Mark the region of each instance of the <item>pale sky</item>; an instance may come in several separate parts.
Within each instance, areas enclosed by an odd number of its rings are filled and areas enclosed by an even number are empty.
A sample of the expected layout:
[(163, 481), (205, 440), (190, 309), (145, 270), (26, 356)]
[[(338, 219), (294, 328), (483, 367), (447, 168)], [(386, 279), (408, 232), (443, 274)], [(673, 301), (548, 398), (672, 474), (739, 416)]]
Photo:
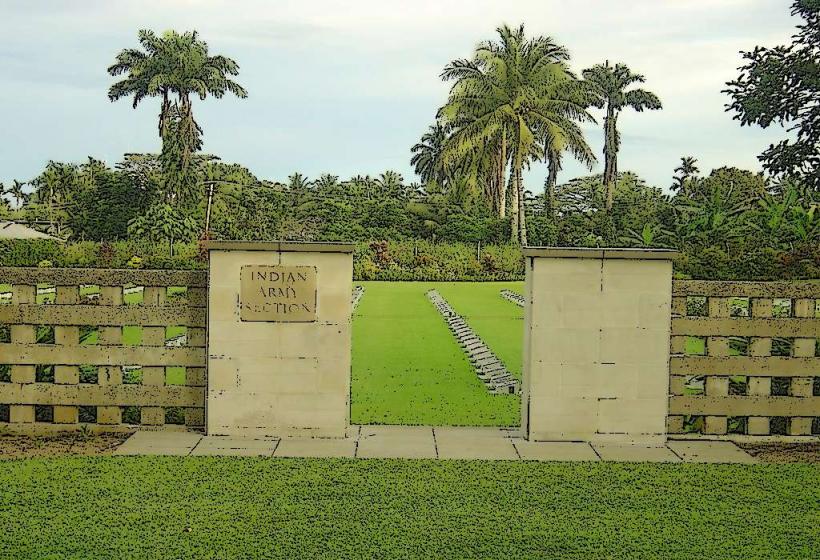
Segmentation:
[[(313, 179), (325, 171), (346, 178), (355, 174), (377, 174), (391, 168), (413, 181), (409, 149), (433, 121), (436, 110), (445, 100), (449, 86), (437, 77), (451, 59), (469, 57), (478, 41), (494, 38), (497, 25), (524, 23), (528, 35), (550, 35), (570, 49), (575, 72), (606, 59), (624, 63), (647, 77), (646, 87), (661, 96), (663, 111), (625, 114), (619, 120), (623, 143), (619, 161), (620, 170), (633, 170), (657, 186), (667, 187), (681, 155), (695, 155), (703, 172), (725, 164), (759, 171), (756, 155), (784, 135), (780, 129), (766, 131), (740, 126), (724, 110), (723, 83), (736, 77), (741, 60), (738, 51), (788, 42), (797, 21), (790, 17), (788, 0), (416, 0), (403, 2), (384, 0), (116, 0), (28, 1), (0, 0), (0, 181), (32, 179), (49, 159), (80, 162), (90, 155), (114, 165), (124, 153), (159, 151), (156, 124), (159, 100), (146, 100), (134, 111), (129, 101), (109, 102), (105, 93), (113, 79), (105, 71), (120, 48), (137, 46), (138, 28), (198, 30), (214, 54), (230, 56), (240, 64), (239, 82), (249, 91), (249, 98), (195, 101), (195, 116), (204, 129), (205, 151), (244, 165), (261, 178), (282, 180), (297, 170)], [(546, 166), (536, 163), (526, 177), (526, 187), (536, 192), (541, 190)], [(597, 126), (589, 129), (588, 140), (596, 153), (601, 154), (602, 134)], [(563, 182), (586, 171), (569, 162), (558, 181)]]

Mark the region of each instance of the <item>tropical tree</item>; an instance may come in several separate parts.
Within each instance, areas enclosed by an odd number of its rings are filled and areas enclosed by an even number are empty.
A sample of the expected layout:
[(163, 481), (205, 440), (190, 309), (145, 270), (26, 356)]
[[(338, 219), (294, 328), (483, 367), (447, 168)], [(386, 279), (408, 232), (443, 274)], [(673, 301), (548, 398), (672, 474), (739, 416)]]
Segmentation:
[(375, 182), (383, 197), (384, 196), (397, 196), (402, 197), (405, 195), (404, 180), (401, 174), (392, 170), (388, 170), (378, 176)]
[[(568, 51), (547, 36), (526, 40), (523, 25), (515, 29), (504, 26), (497, 28), (500, 42), (486, 41), (478, 45), (473, 60), (459, 59), (447, 65), (441, 75), (444, 81), (454, 80), (447, 104), (440, 109), (438, 117), (444, 126), (452, 127), (453, 132), (445, 144), (442, 155), (446, 167), (461, 163), (466, 159), (491, 169), (496, 183), (497, 207), (502, 218), (506, 215), (507, 189), (505, 181), (507, 164), (511, 163), (509, 174), (512, 237), (520, 243), (526, 244), (526, 231), (522, 172), (531, 160), (544, 158), (544, 145), (537, 139), (546, 137), (548, 132), (566, 131), (575, 121), (592, 120), (583, 105), (574, 102), (562, 92), (572, 87), (576, 81), (567, 65)], [(488, 146), (493, 157), (486, 156)]]
[(323, 191), (331, 191), (335, 189), (340, 185), (339, 180), (339, 176), (326, 173), (320, 175), (318, 179), (315, 182), (315, 186), (318, 190)]
[[(560, 128), (556, 127), (544, 133), (544, 156), (547, 162), (548, 170), (544, 187), (544, 207), (549, 220), (554, 223), (555, 217), (555, 188), (557, 183), (558, 173), (563, 169), (563, 154), (568, 151), (581, 163), (591, 170), (597, 159), (585, 139), (582, 130), (577, 123), (570, 121)], [(582, 106), (586, 104), (581, 99), (577, 99), (578, 104)], [(566, 88), (571, 92), (577, 88)]]
[(729, 94), (731, 101), (726, 107), (743, 126), (756, 124), (763, 128), (778, 124), (789, 130), (791, 137), (769, 147), (759, 157), (764, 169), (775, 176), (793, 175), (799, 177), (816, 191), (820, 191), (820, 82), (818, 78), (818, 61), (820, 57), (820, 3), (816, 0), (793, 0), (790, 14), (804, 19), (790, 45), (782, 45), (769, 48), (757, 46), (753, 51), (741, 53), (746, 63), (739, 68), (740, 77), (728, 83), (724, 92)]
[(640, 231), (632, 229), (628, 229), (628, 235), (622, 237), (620, 240), (629, 246), (633, 246), (649, 248), (660, 246), (668, 232), (664, 230), (660, 224), (645, 223), (643, 227)]
[(751, 207), (752, 202), (738, 200), (734, 195), (734, 187), (730, 185), (725, 189), (709, 189), (702, 197), (674, 206), (677, 213), (675, 222), (677, 242), (679, 248), (694, 244), (700, 247), (711, 246), (724, 246), (729, 253), (730, 242), (745, 236), (751, 227), (743, 218), (744, 213)]
[(428, 131), (423, 134), (420, 141), (411, 148), (413, 155), (410, 162), (424, 184), (434, 182), (443, 187), (446, 179), (446, 175), (442, 155), (444, 145), (447, 139), (447, 131), (439, 122), (429, 127)]
[(697, 165), (697, 160), (693, 157), (689, 156), (681, 157), (681, 164), (675, 168), (675, 174), (671, 188), (672, 191), (679, 192), (684, 195), (688, 195), (687, 190), (689, 182), (697, 176), (700, 171)]
[(591, 85), (594, 95), (593, 106), (605, 110), (604, 125), (604, 155), (605, 159), (604, 182), (607, 188), (606, 208), (608, 212), (612, 209), (613, 193), (618, 172), (617, 157), (620, 146), (620, 136), (617, 126), (617, 120), (621, 111), (626, 108), (631, 108), (638, 112), (645, 110), (658, 110), (662, 108), (661, 100), (654, 93), (640, 88), (627, 89), (634, 84), (646, 82), (644, 76), (634, 73), (624, 64), (619, 63), (612, 67), (608, 60), (603, 64), (596, 65), (583, 71), (582, 76)]
[(235, 60), (222, 56), (209, 56), (207, 43), (199, 39), (197, 31), (181, 33), (171, 30), (158, 37), (153, 31), (144, 29), (137, 32), (141, 49), (135, 48), (122, 49), (107, 71), (113, 76), (126, 75), (123, 79), (116, 82), (109, 88), (108, 97), (112, 102), (125, 97), (133, 97), (134, 109), (146, 97), (162, 97), (158, 129), (160, 137), (170, 121), (173, 101), (171, 95), (175, 94), (177, 104), (183, 117), (193, 121), (190, 98), (191, 94), (197, 94), (203, 101), (209, 94), (220, 99), (228, 91), (243, 99), (248, 96), (246, 90), (228, 76), (237, 76), (239, 67)]
[(125, 76), (109, 88), (108, 96), (111, 101), (132, 96), (134, 108), (145, 98), (158, 97), (162, 98), (158, 129), (163, 144), (163, 152), (160, 159), (168, 182), (167, 188), (175, 194), (171, 198), (183, 198), (193, 190), (196, 181), (192, 177), (193, 154), (201, 148), (201, 129), (194, 119), (191, 97), (196, 94), (202, 101), (210, 95), (219, 99), (229, 92), (241, 98), (247, 97), (247, 91), (230, 77), (238, 75), (238, 64), (232, 59), (220, 55), (210, 56), (207, 43), (199, 39), (197, 31), (181, 33), (169, 30), (160, 36), (149, 30), (139, 30), (138, 35), (141, 48), (130, 48), (122, 50), (107, 71), (113, 76)]
[(199, 227), (198, 223), (191, 215), (183, 213), (178, 209), (167, 203), (159, 203), (151, 206), (141, 215), (131, 220), (128, 225), (128, 232), (130, 236), (144, 237), (153, 242), (168, 242), (169, 256), (173, 256), (173, 246), (175, 241), (190, 239), (194, 237)]
[(47, 218), (50, 225), (49, 230), (60, 236), (63, 232), (63, 226), (66, 217), (65, 208), (66, 203), (74, 192), (77, 180), (78, 169), (77, 165), (57, 162), (50, 160), (41, 174), (30, 182), (35, 188), (34, 196), (37, 203), (45, 206), (47, 210)]
[(296, 172), (288, 177), (288, 182), (287, 186), (288, 190), (296, 192), (300, 192), (308, 190), (313, 184), (307, 177), (298, 172)]

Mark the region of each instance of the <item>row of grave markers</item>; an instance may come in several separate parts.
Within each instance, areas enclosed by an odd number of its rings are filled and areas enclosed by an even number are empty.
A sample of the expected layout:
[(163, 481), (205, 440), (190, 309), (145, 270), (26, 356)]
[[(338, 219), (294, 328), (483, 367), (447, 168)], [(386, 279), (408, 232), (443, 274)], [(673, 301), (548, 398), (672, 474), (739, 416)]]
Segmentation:
[(358, 285), (353, 288), (352, 295), (352, 309), (355, 310), (359, 303), (364, 293), (364, 286)]
[(511, 302), (520, 307), (524, 307), (525, 303), (525, 299), (524, 296), (511, 290), (504, 289), (500, 291), (501, 296)]
[(499, 359), (468, 325), (466, 321), (462, 318), (436, 290), (429, 290), (426, 295), (445, 319), (448, 326), (472, 364), (479, 378), (492, 394), (516, 394), (520, 388), (519, 382)]

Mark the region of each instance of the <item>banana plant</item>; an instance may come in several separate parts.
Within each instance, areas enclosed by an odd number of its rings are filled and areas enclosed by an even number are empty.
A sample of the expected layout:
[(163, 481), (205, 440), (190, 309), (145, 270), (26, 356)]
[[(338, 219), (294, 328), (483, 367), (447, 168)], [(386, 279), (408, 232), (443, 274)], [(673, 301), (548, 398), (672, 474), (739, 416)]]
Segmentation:
[(668, 238), (671, 233), (662, 228), (660, 224), (645, 223), (640, 232), (632, 229), (627, 230), (629, 235), (621, 237), (621, 241), (632, 246), (643, 247), (647, 248), (656, 247), (663, 245), (663, 240)]

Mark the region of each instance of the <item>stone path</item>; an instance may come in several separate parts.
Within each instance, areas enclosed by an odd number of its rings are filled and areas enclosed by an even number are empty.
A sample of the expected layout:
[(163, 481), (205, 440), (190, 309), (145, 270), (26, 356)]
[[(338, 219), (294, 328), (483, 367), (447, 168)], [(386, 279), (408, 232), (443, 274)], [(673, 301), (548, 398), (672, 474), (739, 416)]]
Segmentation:
[(520, 307), (524, 307), (525, 303), (525, 299), (523, 295), (517, 293), (506, 289), (502, 289), (500, 293), (502, 297), (519, 306)]
[(466, 321), (462, 318), (436, 290), (429, 290), (427, 296), (447, 322), (448, 326), (472, 364), (479, 378), (491, 393), (498, 394), (513, 394), (519, 392), (519, 382), (499, 359), (468, 325)]
[(353, 288), (352, 295), (352, 309), (355, 310), (359, 303), (364, 293), (364, 286), (358, 285)]
[(729, 441), (670, 441), (664, 446), (651, 447), (608, 443), (567, 442), (530, 442), (522, 439), (516, 429), (494, 428), (366, 425), (351, 426), (348, 437), (342, 439), (286, 438), (248, 439), (224, 436), (204, 436), (198, 433), (178, 431), (138, 431), (127, 440), (113, 453), (118, 455), (227, 456), (253, 456), (276, 457), (434, 459), (536, 461), (582, 461), (694, 463), (758, 463), (756, 459)]

